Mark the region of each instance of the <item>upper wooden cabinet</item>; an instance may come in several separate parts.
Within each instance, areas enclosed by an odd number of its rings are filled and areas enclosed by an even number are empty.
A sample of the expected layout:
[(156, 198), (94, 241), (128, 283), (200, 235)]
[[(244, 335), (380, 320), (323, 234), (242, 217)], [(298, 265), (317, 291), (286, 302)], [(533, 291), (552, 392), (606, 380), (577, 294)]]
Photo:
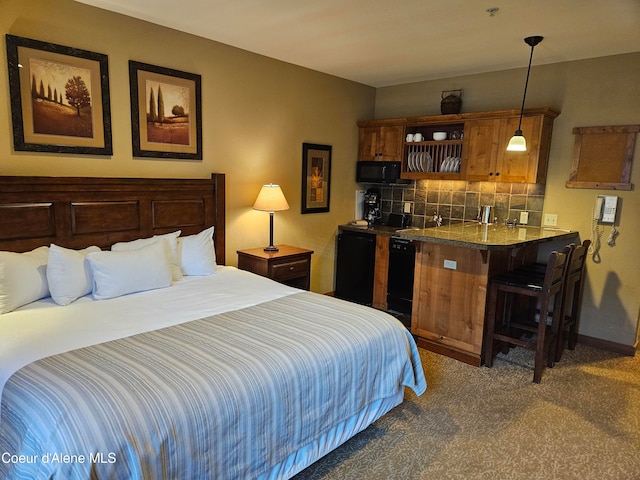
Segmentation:
[(518, 127), (519, 121), (519, 116), (496, 119), (486, 119), (470, 120), (465, 123), (465, 140), (463, 146), (463, 177), (470, 181), (484, 181), (522, 183), (545, 183), (547, 170), (553, 119), (555, 115), (551, 116), (543, 114), (527, 115), (523, 116), (521, 129), (527, 143), (527, 152), (513, 152), (505, 150), (509, 141)]
[(359, 160), (388, 161), (401, 161), (402, 155), (404, 136), (404, 125), (384, 125), (382, 126), (369, 126), (361, 127), (359, 133)]
[[(527, 152), (506, 152), (506, 145), (518, 127), (520, 111), (514, 110), (377, 120), (359, 122), (359, 160), (402, 160), (402, 179), (440, 179), (524, 183), (545, 183), (553, 122), (559, 113), (547, 108), (525, 110), (521, 129), (527, 141)], [(405, 142), (405, 133), (421, 133), (422, 139), (418, 142)], [(447, 140), (433, 141), (433, 134), (436, 130), (446, 132)]]

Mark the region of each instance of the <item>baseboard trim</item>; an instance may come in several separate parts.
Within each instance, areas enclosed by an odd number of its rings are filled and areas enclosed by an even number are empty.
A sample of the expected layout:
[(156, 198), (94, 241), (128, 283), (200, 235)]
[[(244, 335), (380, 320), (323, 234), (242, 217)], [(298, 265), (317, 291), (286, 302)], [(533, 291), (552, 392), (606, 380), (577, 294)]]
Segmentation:
[(414, 336), (417, 346), (436, 353), (455, 359), (473, 366), (479, 367), (481, 364), (481, 359), (479, 355), (476, 355), (449, 347), (433, 341), (420, 337)]
[(627, 345), (587, 336), (579, 334), (577, 341), (578, 343), (590, 346), (596, 348), (621, 354), (627, 356), (635, 356), (637, 349), (637, 345)]

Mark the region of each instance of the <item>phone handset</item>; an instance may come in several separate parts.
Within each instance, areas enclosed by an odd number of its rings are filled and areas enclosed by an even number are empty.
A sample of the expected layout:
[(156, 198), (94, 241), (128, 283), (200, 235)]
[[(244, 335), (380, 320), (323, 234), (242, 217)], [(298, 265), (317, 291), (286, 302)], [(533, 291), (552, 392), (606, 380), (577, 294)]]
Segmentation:
[(593, 219), (596, 221), (600, 221), (602, 216), (602, 212), (604, 204), (604, 197), (600, 195), (596, 197), (595, 206), (594, 204)]

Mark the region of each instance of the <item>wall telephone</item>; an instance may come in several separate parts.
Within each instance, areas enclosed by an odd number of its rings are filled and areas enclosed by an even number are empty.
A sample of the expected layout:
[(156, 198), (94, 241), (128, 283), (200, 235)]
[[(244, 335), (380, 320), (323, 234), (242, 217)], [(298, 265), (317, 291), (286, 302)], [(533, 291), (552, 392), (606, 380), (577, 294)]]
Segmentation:
[(599, 223), (608, 224), (614, 224), (616, 215), (617, 206), (619, 197), (615, 196), (610, 196), (598, 195), (596, 198), (596, 202), (594, 208), (594, 220)]
[(615, 246), (616, 237), (619, 233), (615, 226), (617, 208), (619, 197), (615, 196), (598, 195), (595, 202), (593, 216), (593, 223), (591, 240), (592, 242), (588, 252), (592, 255), (594, 263), (600, 263), (601, 259), (599, 254), (600, 244), (600, 239), (603, 232), (598, 225), (605, 224), (612, 225), (612, 230), (606, 243), (611, 247)]

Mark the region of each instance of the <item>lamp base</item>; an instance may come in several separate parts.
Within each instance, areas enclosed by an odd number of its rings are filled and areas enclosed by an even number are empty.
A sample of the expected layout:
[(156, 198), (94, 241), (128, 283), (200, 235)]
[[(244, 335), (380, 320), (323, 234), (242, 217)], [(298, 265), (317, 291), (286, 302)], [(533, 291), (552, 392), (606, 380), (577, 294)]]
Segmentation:
[(264, 247), (263, 251), (264, 250), (266, 252), (275, 252), (279, 251), (279, 248), (273, 245), (269, 245), (271, 246)]

